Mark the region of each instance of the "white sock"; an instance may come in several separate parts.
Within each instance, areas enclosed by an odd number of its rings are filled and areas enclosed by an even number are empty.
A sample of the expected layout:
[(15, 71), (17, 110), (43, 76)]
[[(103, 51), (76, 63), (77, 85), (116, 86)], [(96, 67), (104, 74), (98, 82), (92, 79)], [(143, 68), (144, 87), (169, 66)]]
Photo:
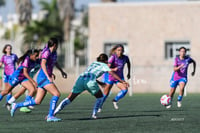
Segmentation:
[(15, 102), (16, 99), (15, 99), (13, 95), (8, 102), (9, 104), (13, 104), (11, 103)]

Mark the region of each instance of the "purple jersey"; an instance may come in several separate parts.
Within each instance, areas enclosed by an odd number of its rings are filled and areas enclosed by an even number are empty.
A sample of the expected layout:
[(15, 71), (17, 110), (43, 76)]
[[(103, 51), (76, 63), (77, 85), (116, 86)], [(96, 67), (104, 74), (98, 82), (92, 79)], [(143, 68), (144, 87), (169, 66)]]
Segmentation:
[(36, 62), (35, 61), (31, 61), (29, 56), (27, 56), (24, 60), (19, 66), (16, 71), (15, 71), (13, 75), (18, 75), (18, 77), (19, 81), (23, 80), (25, 77), (23, 73), (23, 68), (27, 68), (27, 72), (30, 73), (30, 70), (34, 68), (36, 64)]
[(10, 75), (14, 72), (16, 68), (15, 65), (18, 59), (17, 55), (13, 54), (9, 55), (3, 55), (1, 59), (1, 61), (4, 65), (4, 72), (6, 75)]
[[(109, 64), (111, 65), (110, 68), (116, 68), (117, 66), (118, 70), (113, 73), (117, 74), (121, 79), (124, 79), (123, 73), (124, 65), (129, 62), (129, 60), (128, 56), (124, 55), (122, 57), (118, 58), (116, 54), (115, 54), (111, 55), (111, 56), (108, 61)], [(109, 74), (109, 80), (114, 80), (115, 81), (116, 80), (113, 76)]]
[(180, 67), (180, 70), (174, 72), (173, 74), (174, 78), (173, 76), (174, 81), (178, 80), (182, 78), (187, 78), (187, 72), (189, 64), (194, 60), (188, 56), (186, 56), (182, 61), (179, 57), (178, 55), (175, 59), (174, 66), (175, 67), (177, 67), (181, 65), (181, 64), (185, 64), (184, 65), (181, 69)]
[(48, 60), (46, 62), (47, 71), (50, 77), (52, 75), (53, 69), (54, 66), (57, 61), (57, 53), (55, 52), (50, 53), (52, 52), (48, 49), (50, 48), (44, 48), (42, 52), (41, 58), (44, 59)]

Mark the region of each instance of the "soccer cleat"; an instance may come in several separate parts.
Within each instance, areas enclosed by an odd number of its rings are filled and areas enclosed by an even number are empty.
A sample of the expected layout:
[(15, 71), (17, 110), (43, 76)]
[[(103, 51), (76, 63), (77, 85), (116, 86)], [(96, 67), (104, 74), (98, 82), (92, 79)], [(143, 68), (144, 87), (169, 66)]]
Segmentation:
[(116, 101), (113, 101), (113, 105), (115, 109), (118, 109), (119, 108)]
[(11, 106), (11, 110), (10, 111), (11, 117), (14, 117), (14, 114), (16, 110), (16, 103), (12, 103)]
[(171, 105), (167, 105), (166, 108), (169, 109), (171, 108)]
[(34, 106), (28, 106), (29, 109), (34, 109)]
[(97, 117), (94, 113), (91, 118), (93, 119), (97, 119)]
[(100, 107), (97, 112), (100, 113), (102, 110)]
[(53, 116), (48, 116), (46, 121), (49, 122), (57, 122), (62, 120), (59, 118), (57, 118)]
[(177, 106), (179, 109), (182, 105), (181, 101), (177, 101)]
[(12, 110), (11, 109), (11, 104), (7, 103), (5, 105), (8, 111)]
[(32, 111), (28, 108), (26, 107), (22, 107), (21, 106), (20, 111), (26, 113), (30, 113)]

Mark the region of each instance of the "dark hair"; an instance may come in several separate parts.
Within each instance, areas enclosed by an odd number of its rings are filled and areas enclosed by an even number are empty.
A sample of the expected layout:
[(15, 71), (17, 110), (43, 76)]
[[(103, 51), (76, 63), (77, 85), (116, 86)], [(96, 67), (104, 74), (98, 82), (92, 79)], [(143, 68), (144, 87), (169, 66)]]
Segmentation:
[(110, 51), (110, 55), (114, 54), (114, 52), (117, 48), (121, 47), (122, 48), (122, 52), (124, 52), (124, 46), (122, 44), (118, 44), (114, 46)]
[(35, 49), (30, 49), (28, 50), (27, 50), (25, 54), (20, 57), (17, 62), (18, 66), (20, 63), (21, 62), (23, 62), (27, 56), (31, 56), (29, 55), (37, 53), (38, 54), (39, 54), (39, 50)]
[(187, 52), (187, 49), (184, 47), (180, 47), (179, 50), (180, 51), (182, 49), (186, 50), (184, 51)]
[(3, 49), (2, 51), (5, 55), (7, 53), (6, 50), (7, 47), (11, 47), (12, 50), (12, 46), (10, 44), (6, 44)]
[(104, 63), (108, 61), (108, 56), (105, 54), (104, 53), (100, 54), (97, 58), (97, 61), (101, 62), (105, 62)]
[(48, 48), (54, 46), (55, 43), (57, 47), (58, 45), (58, 40), (56, 38), (52, 37), (53, 38), (50, 38), (47, 44)]

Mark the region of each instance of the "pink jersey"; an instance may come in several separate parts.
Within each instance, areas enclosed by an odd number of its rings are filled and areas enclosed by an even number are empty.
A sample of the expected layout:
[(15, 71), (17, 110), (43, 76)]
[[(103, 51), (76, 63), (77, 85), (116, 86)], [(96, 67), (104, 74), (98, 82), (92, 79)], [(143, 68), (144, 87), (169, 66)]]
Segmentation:
[(44, 48), (42, 52), (41, 58), (44, 59), (48, 60), (47, 61), (46, 63), (47, 71), (50, 77), (52, 75), (53, 69), (54, 66), (57, 61), (57, 53), (55, 52), (50, 53), (52, 52), (48, 49), (50, 48)]
[(1, 59), (1, 61), (4, 65), (4, 72), (6, 75), (10, 75), (14, 72), (16, 68), (15, 65), (18, 59), (17, 55), (13, 54), (9, 55), (10, 56), (6, 55), (3, 55)]
[(29, 56), (26, 56), (26, 57), (22, 63), (21, 63), (17, 69), (13, 74), (13, 76), (16, 75), (14, 76), (18, 76), (18, 80), (20, 80), (20, 81), (24, 79), (25, 77), (23, 73), (23, 68), (27, 68), (27, 72), (30, 73), (30, 70), (34, 68), (36, 64), (36, 62), (35, 61), (31, 61)]
[(181, 64), (185, 64), (184, 65), (180, 70), (174, 72), (173, 74), (174, 78), (173, 76), (174, 81), (178, 80), (182, 78), (187, 78), (187, 72), (189, 64), (194, 60), (188, 56), (186, 56), (182, 61), (179, 57), (178, 55), (175, 59), (174, 66), (175, 67), (177, 67), (181, 65)]
[[(124, 79), (123, 71), (124, 67), (125, 64), (129, 62), (129, 60), (128, 56), (124, 55), (122, 57), (118, 58), (116, 54), (115, 54), (111, 55), (111, 56), (108, 61), (108, 63), (112, 66), (109, 68), (116, 68), (117, 66), (118, 70), (114, 73), (116, 74), (122, 79)], [(109, 74), (109, 80), (111, 80), (115, 81), (116, 80), (113, 76)]]

